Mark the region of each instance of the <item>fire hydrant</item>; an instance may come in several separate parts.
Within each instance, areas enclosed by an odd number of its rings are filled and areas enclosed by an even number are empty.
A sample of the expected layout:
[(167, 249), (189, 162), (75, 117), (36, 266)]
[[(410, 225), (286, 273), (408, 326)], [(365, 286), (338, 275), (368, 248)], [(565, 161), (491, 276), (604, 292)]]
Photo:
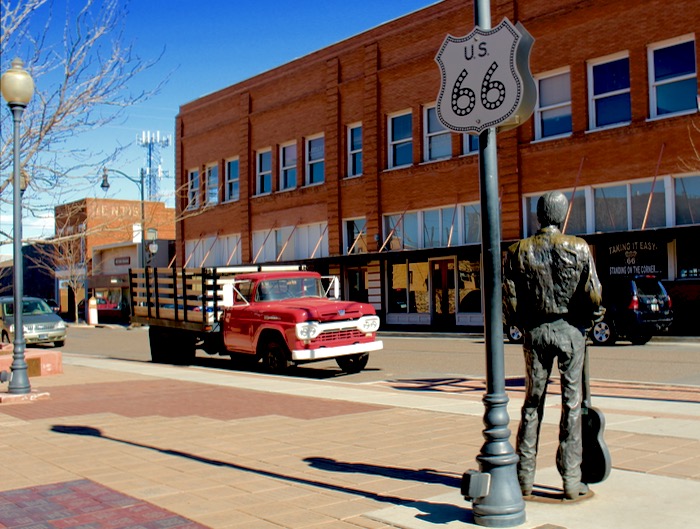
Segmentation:
[(88, 299), (88, 306), (87, 323), (90, 325), (98, 325), (98, 315), (97, 302), (96, 298), (93, 296)]

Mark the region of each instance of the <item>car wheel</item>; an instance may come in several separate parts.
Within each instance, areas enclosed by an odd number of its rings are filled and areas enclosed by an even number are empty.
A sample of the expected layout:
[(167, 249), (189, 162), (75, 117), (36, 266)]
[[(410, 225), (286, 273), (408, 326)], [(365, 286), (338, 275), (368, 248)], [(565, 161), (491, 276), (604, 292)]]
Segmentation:
[(262, 356), (264, 366), (267, 371), (274, 373), (284, 373), (291, 365), (285, 348), (281, 343), (275, 339), (271, 339), (266, 343), (263, 355)]
[(631, 337), (630, 340), (634, 345), (643, 345), (645, 344), (651, 339), (652, 335), (647, 333), (643, 333)]
[(617, 339), (614, 331), (610, 325), (605, 321), (601, 321), (596, 323), (591, 330), (590, 335), (592, 341), (594, 345), (613, 345)]
[(348, 374), (357, 373), (363, 370), (367, 365), (369, 357), (369, 353), (363, 353), (361, 354), (343, 356), (336, 358), (336, 362), (340, 369)]
[(507, 334), (508, 339), (510, 343), (523, 343), (523, 334), (517, 326), (512, 325), (508, 327)]
[(55, 341), (54, 343), (54, 347), (63, 347), (65, 344), (65, 340), (61, 340), (59, 341)]

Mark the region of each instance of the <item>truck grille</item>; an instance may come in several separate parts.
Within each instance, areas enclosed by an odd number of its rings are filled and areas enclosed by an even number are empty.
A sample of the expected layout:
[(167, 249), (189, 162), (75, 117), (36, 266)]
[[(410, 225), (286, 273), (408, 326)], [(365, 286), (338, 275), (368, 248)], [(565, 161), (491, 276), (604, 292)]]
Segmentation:
[(350, 329), (346, 330), (342, 330), (323, 332), (313, 341), (316, 343), (339, 342), (346, 341), (351, 341), (362, 338), (366, 334), (356, 329)]

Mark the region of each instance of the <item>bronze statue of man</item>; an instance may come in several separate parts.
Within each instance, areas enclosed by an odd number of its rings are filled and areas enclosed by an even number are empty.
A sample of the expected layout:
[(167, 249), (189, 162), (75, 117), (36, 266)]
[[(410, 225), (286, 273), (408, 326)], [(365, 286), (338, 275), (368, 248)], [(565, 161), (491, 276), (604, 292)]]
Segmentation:
[(512, 245), (508, 250), (504, 271), (503, 297), (505, 318), (509, 325), (517, 325), (524, 333), (524, 351), (526, 370), (526, 394), (517, 436), (516, 451), (519, 457), (518, 478), (523, 496), (532, 495), (540, 428), (544, 410), (547, 382), (556, 358), (561, 379), (562, 411), (556, 464), (563, 481), (565, 499), (576, 499), (589, 493), (587, 485), (581, 482), (582, 442), (581, 429), (582, 379), (586, 334), (594, 322), (602, 318), (604, 310), (601, 304), (601, 287), (588, 244), (582, 238), (562, 234), (561, 229), (568, 210), (568, 199), (560, 192), (549, 192), (539, 198), (537, 205), (537, 215), (541, 226), (537, 233)]

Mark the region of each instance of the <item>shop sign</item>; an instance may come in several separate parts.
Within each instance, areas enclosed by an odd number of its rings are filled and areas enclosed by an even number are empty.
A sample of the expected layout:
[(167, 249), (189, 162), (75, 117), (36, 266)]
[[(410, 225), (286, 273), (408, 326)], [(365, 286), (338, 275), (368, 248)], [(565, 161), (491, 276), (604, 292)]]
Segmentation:
[(651, 275), (662, 278), (667, 276), (667, 249), (665, 243), (660, 241), (642, 240), (631, 240), (633, 241), (612, 242), (606, 245), (607, 252), (605, 258), (607, 265), (606, 272), (612, 277), (640, 275)]
[(119, 266), (130, 265), (130, 256), (126, 256), (122, 257), (118, 257), (114, 258), (114, 264), (115, 266)]
[(490, 127), (498, 127), (498, 131), (514, 128), (525, 122), (531, 116), (536, 100), (536, 86), (529, 67), (529, 56), (534, 39), (520, 23), (514, 25), (505, 18), (497, 27), (485, 31), (478, 27), (466, 36), (459, 38), (447, 35), (435, 59), (441, 70), (442, 79), (436, 107), (438, 118), (446, 128), (459, 132), (477, 134)]

